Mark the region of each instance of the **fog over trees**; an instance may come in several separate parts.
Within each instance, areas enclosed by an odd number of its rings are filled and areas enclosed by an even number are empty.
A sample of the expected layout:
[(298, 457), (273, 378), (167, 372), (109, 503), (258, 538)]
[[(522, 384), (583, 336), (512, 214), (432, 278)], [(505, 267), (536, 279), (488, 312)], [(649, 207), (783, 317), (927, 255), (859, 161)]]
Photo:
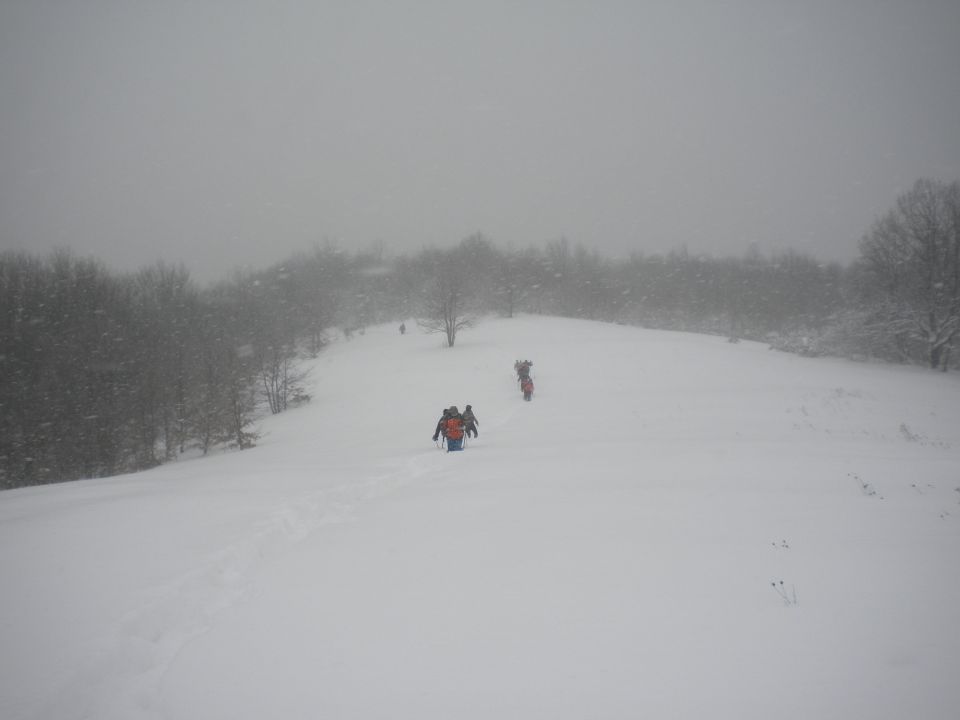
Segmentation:
[(20, 253), (0, 253), (0, 489), (147, 469), (189, 451), (205, 453), (220, 445), (244, 449), (256, 443), (255, 418), (306, 401), (302, 360), (320, 353), (334, 330), (348, 337), (369, 325), (415, 318), (423, 329), (442, 333), (448, 347), (483, 314), (540, 313), (762, 341), (779, 350), (921, 364), (944, 371), (959, 364), (951, 350), (960, 328), (960, 184), (921, 180), (864, 234), (860, 258), (846, 267), (797, 254), (716, 258), (681, 251), (611, 260), (561, 238), (539, 247), (505, 248), (477, 233), (450, 249), (425, 249), (414, 255), (388, 256), (382, 248), (357, 253), (321, 245), (262, 271), (244, 274), (209, 288), (197, 287), (186, 268), (159, 263), (133, 274), (114, 274), (97, 261), (61, 251), (43, 259)]

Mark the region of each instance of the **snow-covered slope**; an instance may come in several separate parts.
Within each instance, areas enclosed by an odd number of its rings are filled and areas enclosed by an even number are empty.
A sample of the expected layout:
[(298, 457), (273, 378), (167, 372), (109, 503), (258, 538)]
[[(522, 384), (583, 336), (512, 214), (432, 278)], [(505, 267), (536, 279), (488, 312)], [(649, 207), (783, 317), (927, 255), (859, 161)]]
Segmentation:
[[(438, 337), (384, 326), (331, 345), (314, 364), (311, 404), (264, 421), (259, 448), (171, 464), (139, 475), (0, 493), (0, 718), (203, 719), (276, 717), (357, 719), (544, 718), (955, 718), (960, 710), (960, 572), (960, 378), (918, 369), (799, 358), (745, 342), (560, 319), (527, 317), (486, 321), (444, 349)], [(445, 454), (429, 440), (442, 407), (471, 403), (482, 433), (463, 453)], [(532, 403), (523, 403), (511, 369), (517, 358), (531, 358), (538, 389)]]

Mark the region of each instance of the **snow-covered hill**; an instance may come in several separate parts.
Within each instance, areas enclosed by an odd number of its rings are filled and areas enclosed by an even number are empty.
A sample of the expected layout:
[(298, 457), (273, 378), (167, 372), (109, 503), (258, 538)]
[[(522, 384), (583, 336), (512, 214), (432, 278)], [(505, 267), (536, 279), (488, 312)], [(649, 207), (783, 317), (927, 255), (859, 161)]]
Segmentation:
[[(259, 448), (168, 465), (139, 475), (0, 493), (0, 718), (306, 719), (629, 718), (956, 718), (960, 712), (960, 378), (918, 369), (799, 358), (746, 342), (561, 319), (527, 317), (486, 321), (443, 349), (439, 337), (383, 326), (330, 346), (314, 364), (311, 404), (263, 421)], [(442, 407), (471, 403), (482, 433), (463, 453), (445, 454), (429, 440)], [(538, 390), (532, 403), (523, 403), (511, 369), (517, 358), (531, 358)]]

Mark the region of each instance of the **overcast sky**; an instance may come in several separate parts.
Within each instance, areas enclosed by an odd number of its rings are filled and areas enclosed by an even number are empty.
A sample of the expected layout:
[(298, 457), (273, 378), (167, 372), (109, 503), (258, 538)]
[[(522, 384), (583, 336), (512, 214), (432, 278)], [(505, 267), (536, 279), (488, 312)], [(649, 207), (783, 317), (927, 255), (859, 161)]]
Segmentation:
[(0, 0), (0, 248), (42, 252), (65, 246), (125, 271), (162, 259), (185, 262), (199, 280), (217, 279), (238, 266), (264, 267), (320, 241), (358, 249), (382, 242), (395, 252), (450, 245), (478, 231), (504, 246), (523, 247), (562, 237), (614, 256), (687, 247), (690, 251), (740, 255), (753, 244), (766, 254), (792, 248), (825, 260), (850, 261), (862, 234), (918, 177), (960, 180), (960, 3), (956, 0), (711, 1), (439, 2), (135, 0)]

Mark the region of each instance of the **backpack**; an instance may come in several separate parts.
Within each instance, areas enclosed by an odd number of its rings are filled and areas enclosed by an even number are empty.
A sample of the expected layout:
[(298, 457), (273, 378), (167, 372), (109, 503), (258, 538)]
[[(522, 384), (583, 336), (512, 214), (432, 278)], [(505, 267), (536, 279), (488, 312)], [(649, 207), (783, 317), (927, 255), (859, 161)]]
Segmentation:
[(447, 438), (455, 440), (462, 438), (463, 434), (463, 423), (460, 416), (452, 416), (446, 420), (445, 426), (446, 430), (445, 434)]

